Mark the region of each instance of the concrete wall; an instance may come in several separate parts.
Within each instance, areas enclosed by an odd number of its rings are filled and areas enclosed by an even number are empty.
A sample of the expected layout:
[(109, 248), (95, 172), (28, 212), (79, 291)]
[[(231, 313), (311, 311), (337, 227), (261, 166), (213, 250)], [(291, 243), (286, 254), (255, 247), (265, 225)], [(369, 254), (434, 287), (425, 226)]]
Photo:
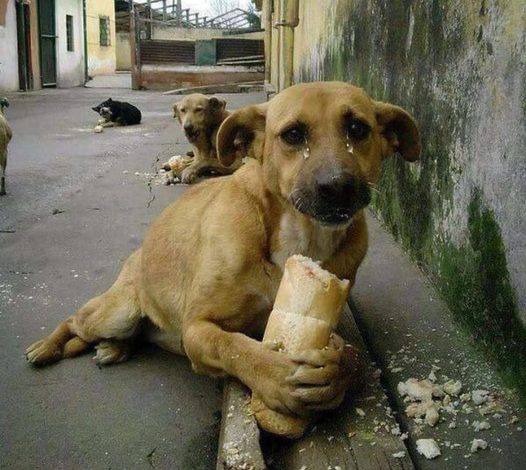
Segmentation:
[[(110, 74), (115, 73), (117, 60), (116, 51), (117, 46), (115, 26), (115, 7), (113, 1), (105, 0), (86, 0), (86, 29), (88, 61), (88, 75), (91, 77), (102, 74)], [(99, 16), (106, 16), (110, 18), (110, 46), (100, 46)]]
[[(57, 37), (56, 43), (57, 63), (57, 87), (68, 87), (79, 86), (84, 83), (84, 49), (83, 22), (82, 17), (83, 13), (82, 0), (57, 0), (55, 8), (56, 31)], [(74, 51), (67, 51), (66, 30), (66, 15), (73, 15)]]
[(18, 57), (17, 34), (16, 19), (15, 0), (8, 0), (5, 21), (5, 25), (0, 25), (0, 91), (9, 91), (18, 90), (19, 86), (18, 65)]
[(116, 69), (122, 71), (127, 71), (131, 70), (131, 53), (129, 36), (129, 32), (116, 32)]
[(191, 28), (180, 28), (153, 23), (152, 26), (152, 39), (181, 40), (189, 40), (189, 41), (225, 38), (248, 39), (258, 39), (262, 40), (264, 36), (264, 32), (255, 32), (232, 35), (227, 35), (223, 29)]
[[(322, 9), (318, 0), (300, 0), (300, 23), (295, 33), (294, 78), (296, 82), (319, 80), (347, 80), (364, 87), (374, 98), (397, 103), (412, 112), (420, 124), (424, 149), (420, 165), (407, 164), (400, 159), (386, 161), (379, 185), (381, 192), (374, 207), (387, 227), (429, 275), (448, 303), (453, 313), (507, 373), (526, 388), (526, 269), (526, 211), (523, 206), (526, 199), (526, 20), (523, 0), (451, 0), (447, 2), (399, 0), (333, 0)], [(272, 65), (275, 83), (276, 57), (274, 53)]]

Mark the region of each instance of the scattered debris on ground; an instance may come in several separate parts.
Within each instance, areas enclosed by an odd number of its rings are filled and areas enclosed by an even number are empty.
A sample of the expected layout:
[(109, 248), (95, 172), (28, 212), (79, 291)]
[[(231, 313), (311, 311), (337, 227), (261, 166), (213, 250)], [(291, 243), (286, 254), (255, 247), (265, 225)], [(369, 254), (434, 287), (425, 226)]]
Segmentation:
[(441, 455), (440, 449), (437, 443), (434, 439), (419, 439), (416, 441), (417, 449), (418, 453), (422, 455), (428, 459), (433, 459)]
[[(439, 383), (437, 375), (441, 368), (433, 364), (432, 369), (427, 378), (420, 380), (413, 377), (398, 383), (397, 391), (407, 405), (405, 412), (406, 416), (412, 419), (415, 425), (411, 432), (416, 435), (425, 434), (428, 426), (432, 428), (441, 423), (447, 423), (448, 429), (455, 429), (460, 425), (464, 426), (474, 433), (482, 433), (493, 428), (490, 420), (497, 421), (500, 426), (518, 423), (518, 419), (514, 414), (507, 424), (502, 416), (507, 412), (499, 399), (499, 393), (484, 389), (465, 390), (464, 383), (441, 374), (442, 383)], [(434, 439), (417, 439), (417, 451), (429, 459), (438, 457), (441, 453), (439, 443)], [(465, 455), (466, 458), (477, 451), (486, 449), (490, 446), (486, 440), (474, 437), (468, 449), (470, 454)], [(452, 443), (449, 439), (443, 442), (443, 446), (449, 449), (455, 449), (463, 447), (460, 443)], [(479, 419), (475, 419), (475, 412), (479, 414)], [(393, 364), (391, 370), (399, 368)]]
[(473, 439), (471, 446), (471, 453), (475, 453), (479, 450), (483, 450), (487, 449), (488, 445), (487, 441), (486, 441), (482, 439)]

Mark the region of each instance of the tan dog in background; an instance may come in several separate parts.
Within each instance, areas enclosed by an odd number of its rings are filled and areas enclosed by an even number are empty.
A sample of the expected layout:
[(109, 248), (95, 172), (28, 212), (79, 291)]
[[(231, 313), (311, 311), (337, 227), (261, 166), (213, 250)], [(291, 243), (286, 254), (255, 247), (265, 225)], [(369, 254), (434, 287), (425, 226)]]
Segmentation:
[(8, 152), (7, 148), (10, 141), (12, 137), (12, 132), (7, 120), (4, 115), (4, 108), (9, 106), (9, 101), (5, 98), (1, 98), (0, 101), (0, 196), (6, 195), (5, 182), (5, 174), (7, 163), (7, 156)]
[(240, 109), (225, 120), (218, 133), (219, 160), (227, 166), (236, 159), (236, 141), (241, 140), (258, 160), (252, 159), (231, 176), (209, 180), (195, 186), (165, 210), (151, 227), (141, 248), (129, 257), (114, 285), (100, 296), (92, 299), (46, 338), (30, 346), (26, 352), (28, 360), (36, 366), (76, 355), (94, 345), (98, 348), (95, 359), (100, 365), (119, 362), (128, 358), (133, 339), (142, 327), (148, 328), (150, 340), (169, 350), (188, 355), (195, 371), (215, 376), (232, 375), (259, 394), (270, 408), (287, 413), (305, 414), (338, 406), (351, 382), (356, 379), (355, 367), (345, 350), (343, 340), (334, 334), (331, 349), (311, 350), (295, 355), (273, 351), (256, 339), (261, 336), (273, 304), (285, 261), (291, 254), (303, 254), (321, 262), (325, 269), (354, 283), (356, 272), (367, 250), (367, 231), (363, 209), (370, 201), (370, 187), (378, 179), (381, 160), (399, 151), (406, 160), (415, 161), (420, 153), (419, 132), (412, 117), (402, 108), (370, 99), (362, 90), (346, 83), (330, 82), (297, 85), (283, 91), (267, 103)]
[(230, 167), (222, 166), (217, 157), (217, 153), (215, 144), (218, 130), (220, 125), (230, 114), (226, 109), (226, 101), (216, 97), (208, 97), (202, 94), (192, 94), (185, 97), (178, 103), (173, 106), (174, 118), (178, 119), (184, 131), (186, 137), (192, 146), (193, 152), (193, 161), (181, 173), (181, 183), (191, 183), (206, 172), (212, 171), (223, 175), (233, 173), (241, 164), (240, 158)]

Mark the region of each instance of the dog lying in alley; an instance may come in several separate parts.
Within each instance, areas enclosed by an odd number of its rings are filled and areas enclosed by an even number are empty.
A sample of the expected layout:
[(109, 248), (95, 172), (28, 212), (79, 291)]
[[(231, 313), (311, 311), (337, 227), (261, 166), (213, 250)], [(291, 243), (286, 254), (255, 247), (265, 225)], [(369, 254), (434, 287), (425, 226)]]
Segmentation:
[(112, 127), (116, 125), (124, 126), (140, 124), (142, 117), (140, 110), (130, 103), (118, 101), (109, 98), (109, 99), (92, 108), (96, 112), (102, 117), (97, 124), (103, 128), (108, 127)]
[[(236, 158), (232, 165), (226, 167), (218, 160), (215, 142), (220, 125), (230, 114), (226, 109), (226, 101), (220, 98), (207, 96), (198, 93), (185, 96), (179, 103), (173, 105), (173, 115), (180, 123), (187, 139), (192, 146), (192, 161), (182, 172), (180, 176), (181, 182), (186, 184), (193, 183), (198, 177), (211, 172), (223, 175), (230, 174), (241, 166), (241, 158)], [(173, 169), (167, 162), (163, 167), (167, 172)]]
[(226, 167), (235, 162), (239, 140), (254, 156), (232, 175), (207, 180), (192, 187), (163, 211), (150, 228), (140, 249), (131, 254), (114, 284), (103, 294), (90, 300), (46, 337), (26, 349), (27, 360), (34, 365), (43, 365), (80, 354), (92, 346), (96, 347), (95, 361), (102, 365), (125, 361), (130, 355), (139, 332), (165, 349), (187, 356), (196, 372), (213, 376), (234, 376), (259, 395), (267, 406), (279, 412), (307, 415), (311, 412), (336, 408), (341, 402), (347, 388), (357, 379), (353, 362), (342, 339), (334, 333), (329, 349), (310, 350), (294, 355), (273, 350), (259, 341), (272, 308), (286, 259), (293, 254), (300, 254), (319, 261), (324, 269), (353, 283), (358, 269), (367, 251), (367, 231), (364, 209), (370, 201), (370, 190), (378, 178), (382, 160), (397, 153), (410, 162), (418, 160), (421, 149), (418, 127), (410, 114), (398, 106), (373, 100), (361, 89), (344, 82), (319, 82), (291, 86), (265, 103), (239, 109), (226, 118), (217, 133), (218, 160)]
[(9, 107), (9, 101), (5, 98), (1, 98), (0, 101), (0, 196), (6, 195), (5, 179), (5, 175), (7, 163), (7, 156), (8, 152), (7, 148), (10, 141), (12, 137), (12, 132), (10, 127), (4, 114), (4, 108)]

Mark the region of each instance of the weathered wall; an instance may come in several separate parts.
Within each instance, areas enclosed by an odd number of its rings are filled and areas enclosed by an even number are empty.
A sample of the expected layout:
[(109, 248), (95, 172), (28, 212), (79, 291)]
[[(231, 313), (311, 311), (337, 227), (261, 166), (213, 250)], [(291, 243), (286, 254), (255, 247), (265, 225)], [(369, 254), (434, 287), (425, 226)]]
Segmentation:
[[(116, 51), (115, 6), (113, 1), (103, 0), (86, 0), (86, 32), (88, 63), (88, 75), (91, 77), (103, 74), (111, 74), (115, 73), (117, 60)], [(107, 16), (110, 20), (110, 46), (100, 46), (100, 31), (99, 16)]]
[(19, 86), (18, 67), (18, 58), (17, 35), (16, 19), (15, 0), (8, 0), (4, 25), (0, 25), (0, 91), (9, 91), (18, 90)]
[(131, 52), (129, 36), (129, 32), (116, 32), (116, 69), (122, 71), (127, 71), (131, 70)]
[(526, 13), (523, 0), (335, 0), (322, 9), (317, 0), (301, 0), (300, 22), (295, 35), (295, 82), (332, 79), (351, 81), (363, 87), (375, 98), (399, 104), (411, 111), (420, 124), (424, 148), (421, 165), (409, 165), (398, 159), (386, 160), (375, 206), (386, 226), (430, 275), (456, 315), (509, 374), (526, 386), (526, 335), (523, 326), (526, 322), (526, 218)]
[[(56, 32), (57, 36), (56, 42), (57, 60), (57, 87), (68, 87), (79, 86), (84, 83), (84, 49), (83, 24), (82, 17), (83, 13), (82, 4), (82, 0), (57, 0), (55, 7)], [(74, 51), (67, 51), (66, 22), (66, 15), (73, 15)]]

